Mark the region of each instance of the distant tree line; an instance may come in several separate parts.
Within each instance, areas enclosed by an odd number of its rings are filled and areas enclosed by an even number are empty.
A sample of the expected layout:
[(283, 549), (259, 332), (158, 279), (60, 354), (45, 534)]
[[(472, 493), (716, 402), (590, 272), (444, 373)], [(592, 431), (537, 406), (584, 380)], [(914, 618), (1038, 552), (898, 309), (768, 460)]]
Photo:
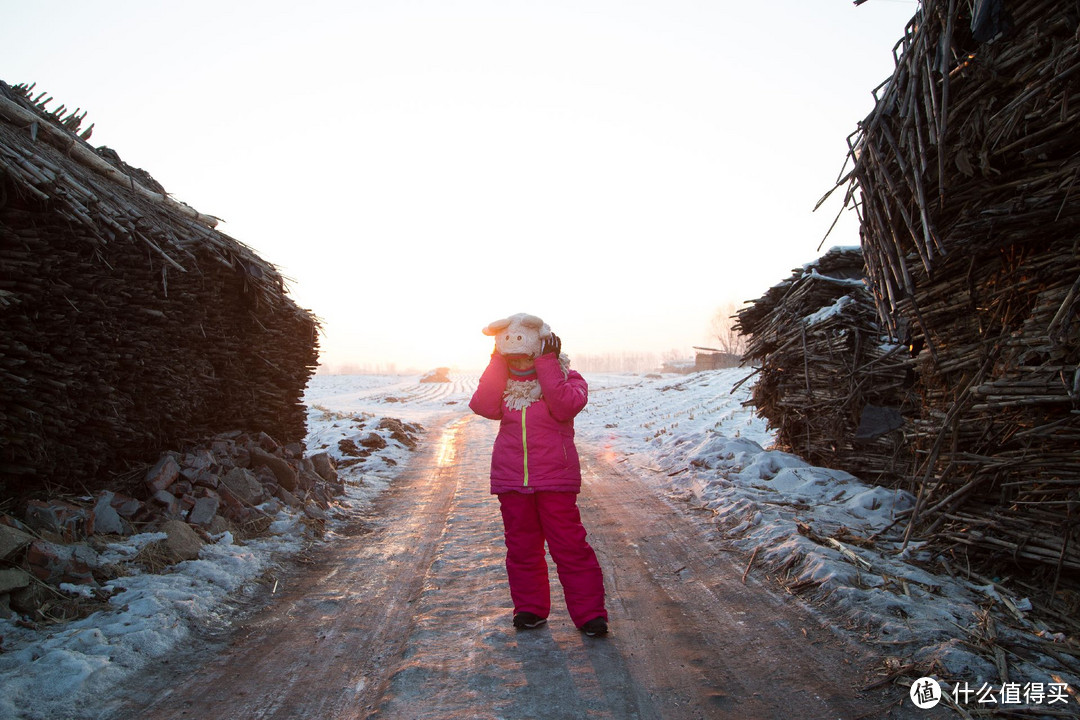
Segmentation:
[(595, 354), (572, 354), (571, 359), (573, 368), (584, 373), (599, 373), (646, 372), (658, 371), (664, 364), (673, 360), (692, 362), (691, 358), (684, 352), (677, 350), (671, 350), (662, 354), (648, 352), (630, 352)]
[(409, 368), (399, 369), (396, 363), (367, 363), (346, 362), (338, 363), (320, 364), (316, 374), (325, 375), (382, 375), (415, 374), (422, 372), (421, 370)]

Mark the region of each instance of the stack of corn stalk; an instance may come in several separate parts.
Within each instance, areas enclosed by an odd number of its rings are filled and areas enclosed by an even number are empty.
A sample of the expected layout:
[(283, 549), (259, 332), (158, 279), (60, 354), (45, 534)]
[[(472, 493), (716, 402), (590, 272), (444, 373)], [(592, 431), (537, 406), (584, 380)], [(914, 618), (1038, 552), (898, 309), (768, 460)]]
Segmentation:
[(908, 341), (919, 351), (914, 390), (920, 395), (921, 411), (908, 428), (918, 459), (912, 489), (920, 499), (907, 531), (957, 545), (987, 560), (1035, 571), (1056, 586), (1063, 573), (1080, 571), (1080, 119), (1080, 18), (1076, 4), (1045, 0), (979, 3), (975, 10), (996, 12), (996, 25), (987, 33), (967, 2), (925, 0), (898, 47), (894, 76), (878, 89), (876, 108), (851, 138), (851, 170), (839, 183), (860, 215), (863, 252), (878, 314), (892, 337)]
[(242, 244), (214, 229), (216, 221), (166, 196), (147, 174), (121, 163), (114, 153), (97, 151), (77, 135), (82, 115), (46, 111), (47, 100), (31, 96), (30, 88), (0, 85), (0, 495), (21, 493), (47, 482), (54, 487), (92, 487), (108, 470), (150, 460), (183, 442), (234, 429), (264, 431), (287, 442), (304, 440), (305, 414), (300, 398), (317, 361), (317, 321), (288, 298), (280, 273)]
[(875, 411), (899, 418), (910, 363), (907, 347), (883, 344), (873, 301), (863, 282), (863, 259), (859, 248), (834, 248), (816, 262), (794, 271), (793, 276), (738, 312), (737, 329), (748, 338), (744, 363), (756, 365), (760, 371), (749, 402), (776, 432), (777, 444), (816, 464), (845, 470), (869, 481), (893, 485), (907, 474), (910, 460), (904, 453), (900, 422), (870, 431), (863, 420)]

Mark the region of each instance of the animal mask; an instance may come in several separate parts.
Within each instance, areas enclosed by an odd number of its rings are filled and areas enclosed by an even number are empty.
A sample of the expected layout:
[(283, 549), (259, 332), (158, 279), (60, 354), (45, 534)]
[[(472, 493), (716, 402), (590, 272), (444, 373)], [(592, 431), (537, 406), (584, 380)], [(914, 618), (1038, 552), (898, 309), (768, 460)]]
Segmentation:
[(524, 313), (519, 313), (506, 318), (495, 321), (486, 326), (482, 332), (486, 335), (494, 337), (496, 341), (496, 349), (503, 355), (511, 355), (520, 354), (535, 357), (540, 354), (542, 340), (551, 334), (551, 328), (538, 317)]

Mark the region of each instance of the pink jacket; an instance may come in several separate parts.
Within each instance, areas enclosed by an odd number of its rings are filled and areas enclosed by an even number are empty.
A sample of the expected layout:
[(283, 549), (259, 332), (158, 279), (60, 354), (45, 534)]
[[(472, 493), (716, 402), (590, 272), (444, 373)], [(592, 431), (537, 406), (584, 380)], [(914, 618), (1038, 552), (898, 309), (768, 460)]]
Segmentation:
[(478, 387), (470, 402), (470, 407), (477, 415), (501, 421), (500, 428), (494, 444), (490, 476), (492, 493), (550, 491), (580, 492), (581, 482), (580, 464), (575, 444), (573, 418), (586, 406), (588, 393), (587, 383), (579, 373), (570, 369), (565, 377), (555, 354), (540, 355), (535, 362), (537, 376), (543, 396), (522, 410), (511, 409), (503, 402), (503, 393), (510, 376), (505, 358), (496, 352), (480, 379)]

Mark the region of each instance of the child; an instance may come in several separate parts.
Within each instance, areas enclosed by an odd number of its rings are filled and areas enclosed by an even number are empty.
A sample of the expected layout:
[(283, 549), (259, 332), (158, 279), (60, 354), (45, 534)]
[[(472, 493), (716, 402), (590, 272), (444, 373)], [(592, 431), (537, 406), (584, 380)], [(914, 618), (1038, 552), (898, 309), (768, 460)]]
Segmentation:
[(540, 318), (522, 313), (489, 324), (482, 332), (495, 337), (496, 347), (469, 405), (477, 415), (501, 421), (491, 460), (491, 492), (499, 497), (507, 549), (506, 566), (514, 608), (513, 625), (519, 629), (531, 629), (545, 624), (551, 608), (545, 542), (556, 565), (571, 620), (588, 636), (602, 636), (608, 632), (602, 571), (582, 525), (576, 501), (581, 485), (581, 471), (574, 439), (573, 418), (586, 406), (588, 387), (582, 375), (569, 369), (569, 361), (561, 352), (561, 341)]

